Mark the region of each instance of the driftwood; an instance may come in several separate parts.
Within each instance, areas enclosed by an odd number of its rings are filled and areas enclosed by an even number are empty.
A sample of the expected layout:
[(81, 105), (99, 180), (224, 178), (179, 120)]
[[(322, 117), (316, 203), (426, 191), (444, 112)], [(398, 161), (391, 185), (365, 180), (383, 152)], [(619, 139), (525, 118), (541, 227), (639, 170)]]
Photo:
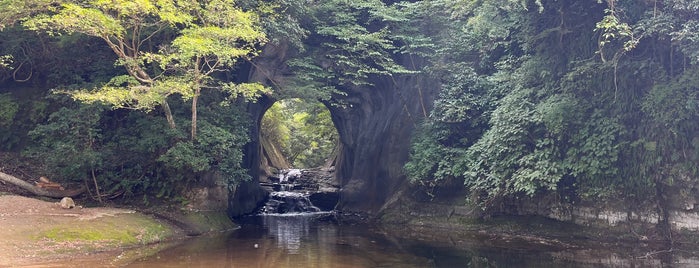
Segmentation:
[(30, 192), (35, 195), (55, 198), (70, 197), (74, 197), (79, 195), (85, 192), (86, 188), (83, 186), (78, 189), (65, 190), (57, 189), (52, 189), (39, 187), (8, 174), (0, 172), (0, 181), (3, 181), (12, 184)]
[(38, 182), (35, 183), (36, 186), (40, 188), (48, 189), (61, 190), (65, 190), (65, 189), (61, 184), (54, 182), (50, 181), (48, 178), (41, 176), (43, 177), (40, 177)]

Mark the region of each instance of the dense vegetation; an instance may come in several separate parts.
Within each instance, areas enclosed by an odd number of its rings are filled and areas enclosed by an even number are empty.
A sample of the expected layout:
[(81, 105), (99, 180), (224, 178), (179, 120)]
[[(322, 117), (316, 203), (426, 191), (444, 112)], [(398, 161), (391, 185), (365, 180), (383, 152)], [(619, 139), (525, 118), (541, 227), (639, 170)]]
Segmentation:
[(689, 195), (698, 175), (696, 165), (699, 158), (697, 128), (698, 111), (696, 73), (697, 47), (696, 30), (699, 6), (693, 1), (470, 1), (452, 8), (444, 0), (427, 4), (429, 12), (440, 10), (442, 19), (451, 21), (440, 32), (450, 38), (436, 38), (433, 62), (426, 71), (442, 79), (442, 88), (429, 119), (425, 121), (413, 144), (412, 157), (406, 168), (413, 181), (431, 187), (450, 179), (461, 179), (481, 205), (516, 196), (555, 193), (569, 201), (619, 197), (634, 202), (664, 199), (663, 190), (675, 184), (689, 185), (682, 194)]
[[(240, 166), (242, 145), (248, 140), (244, 103), (263, 94), (275, 99), (302, 98), (339, 106), (347, 88), (372, 86), (378, 77), (426, 76), (441, 82), (429, 91), (439, 92), (432, 110), (414, 135), (411, 157), (405, 168), (410, 181), (428, 191), (447, 181), (462, 181), (478, 204), (489, 205), (503, 199), (527, 195), (554, 194), (569, 201), (623, 196), (629, 200), (645, 200), (649, 194), (663, 200), (662, 190), (680, 184), (688, 185), (686, 195), (697, 181), (699, 100), (698, 96), (699, 2), (683, 0), (620, 1), (612, 0), (555, 0), (305, 1), (287, 0), (265, 1), (61, 1), (64, 5), (34, 1), (0, 0), (0, 69), (0, 142), (5, 150), (23, 150), (26, 155), (42, 160), (56, 175), (66, 179), (96, 178), (106, 191), (174, 193), (206, 172), (218, 171), (231, 183), (246, 178)], [(249, 83), (246, 72), (264, 46), (290, 46), (283, 70), (289, 79)], [(47, 94), (49, 87), (59, 94)]]
[(267, 138), (278, 148), (293, 168), (314, 168), (323, 166), (331, 159), (338, 145), (338, 134), (331, 120), (330, 112), (321, 102), (305, 102), (300, 99), (284, 99), (274, 104), (265, 114), (261, 123), (261, 135)]

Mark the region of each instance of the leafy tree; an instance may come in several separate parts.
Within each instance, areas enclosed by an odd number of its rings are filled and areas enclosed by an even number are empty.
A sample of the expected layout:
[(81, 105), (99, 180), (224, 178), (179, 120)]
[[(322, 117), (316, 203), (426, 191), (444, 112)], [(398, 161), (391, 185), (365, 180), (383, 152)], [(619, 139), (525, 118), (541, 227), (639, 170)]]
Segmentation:
[(161, 198), (179, 198), (182, 191), (197, 183), (203, 174), (217, 174), (219, 184), (232, 186), (248, 178), (240, 164), (243, 156), (242, 147), (247, 141), (247, 123), (238, 107), (219, 105), (224, 98), (220, 96), (203, 95), (205, 105), (201, 112), (212, 120), (202, 120), (199, 139), (195, 141), (182, 139), (182, 132), (161, 127), (166, 119), (126, 110), (108, 110), (104, 106), (57, 100), (63, 107), (51, 115), (47, 122), (39, 125), (30, 132), (33, 142), (23, 153), (48, 167), (49, 175), (57, 181), (88, 181), (98, 192), (94, 197), (132, 196), (143, 195), (145, 201), (151, 195)]
[[(178, 94), (192, 102), (191, 138), (196, 140), (197, 120), (197, 102), (203, 88), (219, 88), (235, 94), (254, 95), (265, 89), (258, 85), (241, 85), (217, 82), (212, 75), (234, 65), (237, 59), (254, 55), (255, 45), (264, 41), (264, 34), (256, 27), (257, 19), (253, 13), (241, 11), (233, 1), (214, 0), (201, 3), (194, 1), (118, 1), (114, 2), (92, 1), (81, 3), (65, 2), (57, 10), (27, 18), (23, 24), (32, 30), (47, 30), (54, 35), (63, 32), (84, 34), (102, 39), (119, 58), (118, 63), (124, 66), (129, 76), (116, 76), (107, 84), (94, 91), (82, 91), (70, 93), (77, 99), (90, 102), (101, 101), (119, 107), (150, 110), (156, 105), (162, 105), (171, 128), (177, 127), (166, 98), (172, 94)], [(158, 46), (151, 45), (155, 41), (163, 42)], [(167, 40), (167, 36), (177, 36), (172, 40)]]
[[(622, 192), (625, 199), (646, 202), (650, 194), (664, 208), (665, 191), (674, 184), (694, 185), (698, 173), (691, 163), (697, 159), (696, 128), (694, 123), (699, 118), (696, 108), (695, 57), (697, 45), (692, 35), (696, 8), (685, 1), (648, 1), (643, 3), (620, 1), (542, 1), (538, 3), (523, 1), (433, 1), (428, 4), (419, 2), (413, 12), (414, 23), (426, 30), (437, 30), (431, 25), (449, 25), (429, 36), (434, 45), (422, 47), (432, 51), (431, 64), (425, 71), (441, 82), (441, 93), (429, 118), (415, 137), (406, 171), (413, 182), (430, 188), (449, 178), (463, 179), (466, 187), (485, 205), (521, 195), (557, 194), (570, 199), (617, 198)], [(434, 15), (429, 19), (422, 12)]]
[[(590, 105), (595, 101), (580, 93), (599, 85), (591, 84), (573, 86), (563, 79), (568, 72), (576, 73), (577, 59), (589, 58), (595, 50), (588, 43), (574, 41), (587, 39), (590, 32), (577, 34), (584, 37), (573, 37), (567, 28), (594, 27), (589, 13), (596, 10), (576, 4), (551, 1), (530, 5), (526, 2), (512, 1), (491, 1), (457, 5), (442, 14), (446, 18), (459, 18), (450, 31), (456, 35), (435, 36), (435, 64), (428, 71), (442, 82), (442, 89), (425, 129), (414, 141), (411, 159), (406, 168), (411, 180), (431, 187), (448, 178), (462, 178), (465, 184), (483, 204), (492, 204), (493, 200), (520, 195), (532, 195), (580, 186), (579, 194), (604, 186), (588, 184), (587, 180), (614, 177), (618, 171), (608, 166), (590, 166), (594, 163), (614, 164), (619, 159), (620, 147), (614, 143), (621, 132), (617, 121), (611, 120), (611, 127), (588, 131), (575, 131), (581, 128), (585, 119), (593, 115)], [(594, 155), (586, 162), (580, 161), (582, 156)], [(580, 147), (592, 150), (580, 152)], [(448, 0), (437, 4), (447, 5)]]
[(322, 166), (335, 151), (338, 141), (338, 135), (330, 116), (330, 111), (320, 102), (306, 102), (300, 99), (287, 99), (275, 103), (265, 114), (262, 121), (262, 134), (275, 143), (294, 168), (309, 168)]
[(281, 97), (314, 98), (328, 100), (332, 94), (342, 94), (338, 89), (344, 87), (371, 86), (370, 76), (389, 76), (414, 73), (398, 63), (394, 57), (400, 48), (396, 37), (391, 33), (391, 29), (401, 24), (405, 18), (391, 16), (391, 14), (401, 15), (382, 1), (374, 0), (356, 2), (339, 0), (334, 1), (314, 1), (308, 4), (307, 18), (300, 22), (310, 33), (300, 54), (287, 62), (294, 75), (291, 84), (292, 92)]
[(99, 141), (102, 135), (99, 125), (100, 115), (104, 107), (89, 105), (77, 105), (71, 108), (63, 107), (50, 116), (47, 123), (39, 126), (28, 134), (36, 141), (27, 152), (28, 156), (41, 160), (46, 166), (50, 173), (63, 180), (78, 182), (85, 181), (89, 178), (94, 178), (104, 164)]
[[(61, 2), (60, 8), (49, 6), (39, 10), (39, 14), (26, 14), (30, 16), (21, 19), (26, 27), (33, 30), (47, 30), (50, 34), (71, 33), (78, 33), (102, 39), (106, 44), (119, 58), (119, 64), (123, 65), (133, 80), (128, 87), (105, 87), (106, 94), (102, 94), (104, 101), (119, 106), (146, 109), (152, 109), (155, 104), (161, 104), (164, 110), (171, 128), (175, 128), (175, 122), (167, 102), (165, 98), (169, 92), (164, 92), (153, 79), (157, 74), (149, 73), (144, 63), (142, 48), (150, 40), (165, 29), (169, 25), (177, 23), (187, 23), (193, 19), (189, 14), (176, 9), (173, 3), (162, 2), (159, 6), (149, 1), (135, 2), (128, 3), (124, 1), (118, 2), (93, 1), (84, 6), (77, 2)], [(128, 81), (121, 77), (120, 81), (114, 81), (115, 86), (119, 86)]]

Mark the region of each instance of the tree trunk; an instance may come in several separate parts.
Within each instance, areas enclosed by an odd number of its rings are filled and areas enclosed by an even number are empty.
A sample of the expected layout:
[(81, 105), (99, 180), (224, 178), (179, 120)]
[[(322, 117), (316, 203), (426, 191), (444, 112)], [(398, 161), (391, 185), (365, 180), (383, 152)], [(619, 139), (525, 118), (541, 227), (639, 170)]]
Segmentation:
[(12, 184), (30, 192), (35, 195), (55, 198), (70, 197), (74, 197), (80, 195), (86, 191), (85, 186), (78, 189), (68, 190), (49, 190), (34, 186), (32, 184), (5, 173), (0, 172), (0, 180)]
[(163, 101), (161, 105), (165, 114), (168, 124), (171, 129), (175, 129), (176, 127), (176, 126), (172, 112), (166, 100), (164, 101)]
[(192, 99), (191, 116), (191, 140), (194, 141), (196, 140), (197, 130), (197, 104), (201, 89), (196, 87), (195, 92), (195, 93)]

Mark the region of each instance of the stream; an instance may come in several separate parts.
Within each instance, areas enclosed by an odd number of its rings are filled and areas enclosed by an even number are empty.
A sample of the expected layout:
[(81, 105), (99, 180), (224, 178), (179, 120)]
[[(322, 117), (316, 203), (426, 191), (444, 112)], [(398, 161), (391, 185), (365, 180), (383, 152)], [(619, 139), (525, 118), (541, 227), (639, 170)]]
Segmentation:
[(145, 258), (131, 263), (127, 267), (297, 267), (575, 267), (698, 267), (697, 259), (665, 258), (659, 255), (654, 258), (633, 258), (626, 249), (618, 248), (610, 251), (597, 249), (554, 249), (532, 244), (512, 243), (508, 245), (495, 245), (475, 237), (471, 239), (462, 237), (459, 241), (422, 241), (392, 236), (377, 226), (365, 225), (340, 225), (326, 219), (331, 215), (327, 213), (294, 213), (290, 214), (262, 215), (245, 218), (241, 223), (241, 228), (231, 232), (194, 238)]
[(452, 235), (439, 230), (414, 231), (404, 226), (385, 226), (340, 224), (335, 219), (335, 212), (318, 208), (309, 198), (313, 187), (298, 187), (303, 178), (289, 179), (292, 170), (266, 185), (270, 192), (267, 203), (259, 209), (257, 214), (239, 219), (240, 228), (231, 232), (194, 238), (131, 263), (125, 267), (335, 267), (650, 267), (696, 267), (699, 263), (693, 256), (684, 259), (676, 254), (661, 254), (644, 256), (631, 245), (623, 248), (579, 247), (549, 246), (545, 240), (519, 240), (515, 238), (503, 239), (477, 233), (464, 235)]
[[(510, 250), (499, 248), (457, 248), (445, 243), (429, 244), (418, 241), (403, 240), (383, 234), (380, 229), (361, 225), (346, 226), (323, 220), (328, 215), (324, 213), (293, 213), (295, 214), (261, 215), (244, 219), (240, 229), (229, 233), (192, 239), (172, 248), (167, 249), (145, 259), (132, 263), (126, 267), (470, 267), (554, 267), (562, 264), (540, 252), (533, 251)], [(571, 267), (570, 262), (564, 266)]]

